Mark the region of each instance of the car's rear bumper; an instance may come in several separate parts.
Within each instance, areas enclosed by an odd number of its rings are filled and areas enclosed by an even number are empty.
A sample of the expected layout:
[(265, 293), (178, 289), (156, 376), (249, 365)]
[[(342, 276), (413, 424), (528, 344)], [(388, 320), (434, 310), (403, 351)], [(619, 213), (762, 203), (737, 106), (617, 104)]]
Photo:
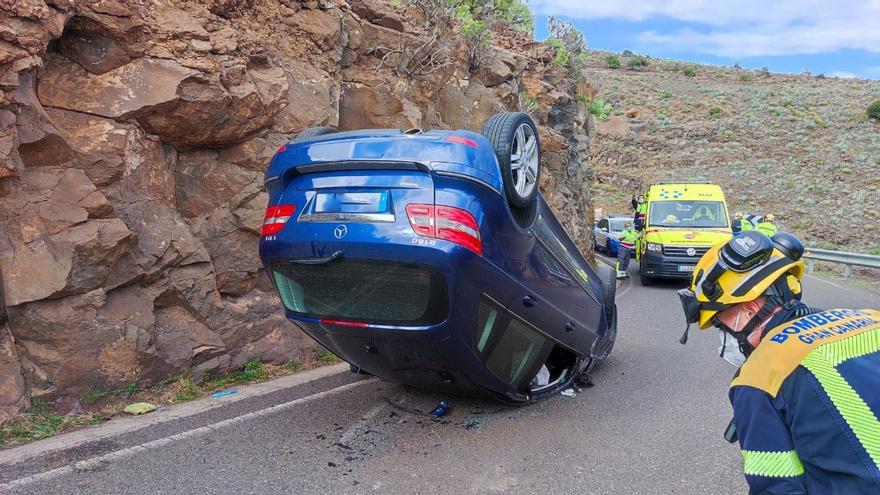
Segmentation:
[[(641, 257), (640, 264), (644, 274), (648, 276), (658, 278), (681, 279), (691, 279), (693, 273), (693, 269), (699, 260), (698, 258), (688, 257), (675, 257), (653, 252), (647, 252)], [(682, 269), (682, 267), (688, 267), (688, 269)]]

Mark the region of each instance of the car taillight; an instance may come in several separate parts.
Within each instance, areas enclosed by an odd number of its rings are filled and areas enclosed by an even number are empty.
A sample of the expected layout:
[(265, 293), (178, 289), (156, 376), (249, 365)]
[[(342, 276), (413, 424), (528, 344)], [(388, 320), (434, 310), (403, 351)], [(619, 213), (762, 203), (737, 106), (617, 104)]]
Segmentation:
[(271, 206), (267, 208), (261, 232), (261, 236), (264, 236), (276, 234), (281, 231), (284, 226), (293, 215), (296, 209), (295, 205), (280, 205), (276, 206)]
[(451, 135), (446, 138), (446, 141), (449, 142), (460, 144), (475, 148), (478, 146), (476, 141), (460, 136)]
[(482, 255), (482, 246), (478, 224), (470, 213), (465, 210), (448, 206), (419, 204), (409, 204), (406, 209), (412, 228), (419, 235), (447, 240), (463, 246), (473, 251), (478, 255)]
[(360, 328), (366, 328), (370, 325), (366, 322), (352, 321), (333, 319), (327, 319), (319, 319), (319, 323), (323, 324), (342, 326), (346, 326)]

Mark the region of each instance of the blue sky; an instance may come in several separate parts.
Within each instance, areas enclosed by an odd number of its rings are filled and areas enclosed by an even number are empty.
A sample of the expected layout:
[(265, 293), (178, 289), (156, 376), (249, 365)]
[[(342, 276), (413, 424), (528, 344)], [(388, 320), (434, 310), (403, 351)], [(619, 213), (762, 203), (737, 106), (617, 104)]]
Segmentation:
[(570, 21), (584, 33), (589, 48), (616, 51), (630, 50), (651, 56), (728, 66), (737, 63), (746, 68), (768, 67), (773, 72), (800, 73), (804, 71), (830, 76), (880, 79), (880, 0), (840, 0), (836, 2), (813, 0), (718, 0), (710, 2), (699, 0), (528, 0), (529, 5), (536, 14), (536, 37), (541, 40), (547, 37), (547, 16), (552, 15)]

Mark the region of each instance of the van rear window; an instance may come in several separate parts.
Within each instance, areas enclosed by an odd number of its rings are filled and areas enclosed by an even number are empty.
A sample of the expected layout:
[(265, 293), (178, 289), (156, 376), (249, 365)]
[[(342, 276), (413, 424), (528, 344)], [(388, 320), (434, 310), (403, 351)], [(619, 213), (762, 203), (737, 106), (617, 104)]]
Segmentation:
[(290, 311), (307, 317), (340, 319), (381, 324), (416, 325), (420, 326), (438, 324), (446, 318), (448, 311), (448, 300), (445, 279), (435, 267), (384, 261), (342, 259), (319, 265), (306, 265), (289, 262), (274, 262), (270, 269), (283, 304)]

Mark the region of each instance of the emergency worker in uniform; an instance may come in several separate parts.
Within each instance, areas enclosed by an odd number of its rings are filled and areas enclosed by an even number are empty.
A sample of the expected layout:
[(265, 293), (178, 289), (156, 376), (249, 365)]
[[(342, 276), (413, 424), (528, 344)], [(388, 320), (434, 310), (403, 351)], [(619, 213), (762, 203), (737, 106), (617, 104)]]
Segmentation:
[(624, 230), (621, 233), (619, 238), (620, 244), (618, 248), (618, 260), (616, 265), (617, 277), (619, 279), (628, 277), (627, 271), (632, 251), (634, 248), (639, 235), (632, 227), (632, 222), (626, 222)]
[[(751, 230), (709, 250), (697, 264), (691, 287), (679, 291), (688, 326), (697, 322), (702, 330), (713, 325), (720, 330), (720, 356), (739, 367), (728, 392), (735, 416), (725, 436), (731, 441), (738, 436), (744, 463), (744, 473), (752, 494), (880, 494), (880, 315), (880, 311), (843, 309), (821, 310), (801, 304), (801, 281), (804, 271), (802, 243), (790, 233), (780, 232), (772, 237)], [(687, 329), (679, 342), (687, 343)]]
[(735, 214), (732, 229), (735, 235), (742, 232), (754, 230), (753, 226), (749, 220), (745, 218), (744, 214), (740, 212)]
[(638, 198), (634, 197), (632, 199), (632, 205), (634, 212), (634, 224), (639, 228), (644, 225), (647, 211), (647, 203), (644, 195), (639, 195)]
[(768, 236), (772, 236), (777, 233), (778, 229), (774, 223), (776, 217), (772, 214), (765, 214), (762, 221), (755, 226), (755, 230), (756, 230)]

